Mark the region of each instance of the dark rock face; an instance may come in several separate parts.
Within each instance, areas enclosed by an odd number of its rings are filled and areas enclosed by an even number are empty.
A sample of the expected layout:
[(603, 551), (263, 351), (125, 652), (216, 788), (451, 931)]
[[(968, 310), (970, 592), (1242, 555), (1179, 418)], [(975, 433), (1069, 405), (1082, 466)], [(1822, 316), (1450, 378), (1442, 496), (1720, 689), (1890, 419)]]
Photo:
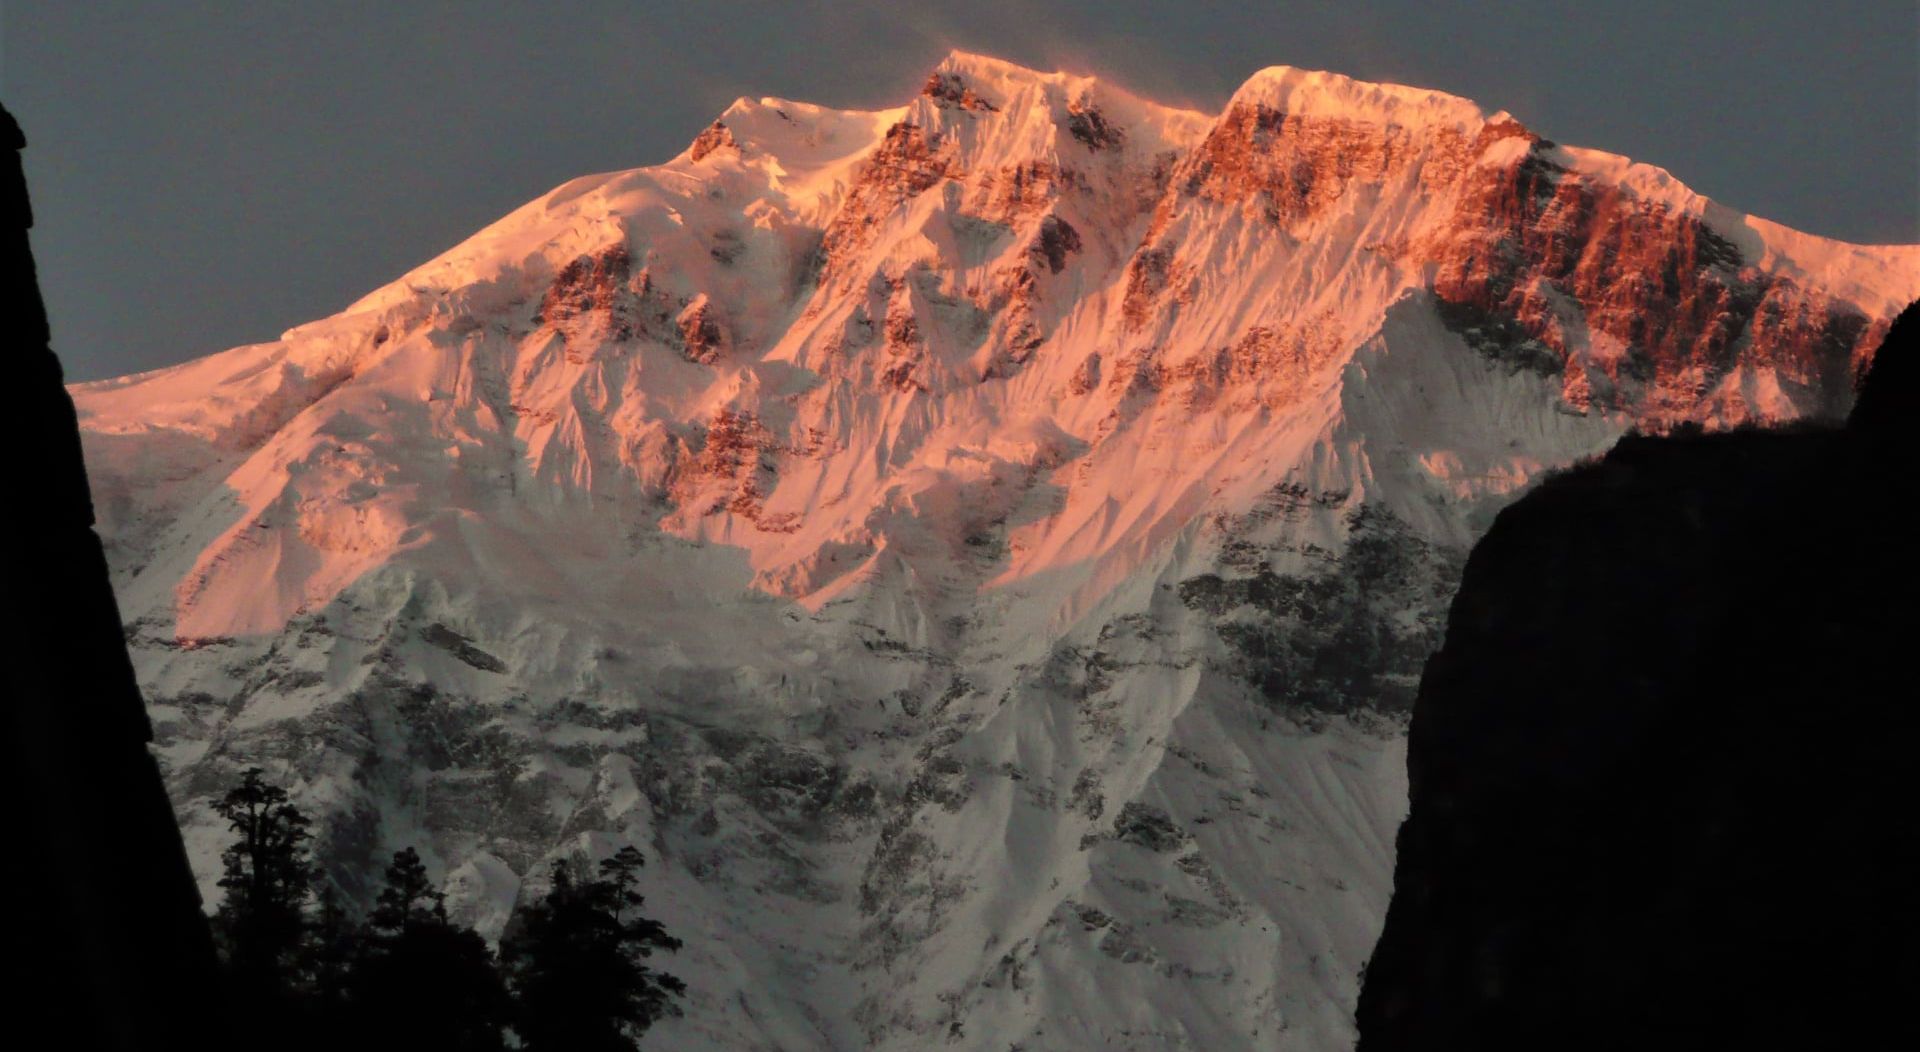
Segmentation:
[(1813, 413), (1835, 421), (1844, 411), (1855, 367), (1879, 335), (1866, 317), (1798, 287), (1791, 279), (1751, 268), (1740, 250), (1701, 219), (1584, 179), (1550, 159), (1551, 143), (1535, 142), (1531, 151), (1511, 165), (1475, 168), (1468, 175), (1458, 215), (1445, 240), (1424, 250), (1436, 262), (1435, 293), (1445, 303), (1511, 324), (1564, 359), (1575, 327), (1617, 338), (1631, 349), (1594, 400), (1606, 405), (1686, 406), (1741, 362), (1777, 367), (1785, 383), (1826, 397), (1808, 404)]
[(1183, 186), (1187, 194), (1215, 201), (1259, 200), (1269, 221), (1286, 226), (1318, 215), (1342, 195), (1381, 183), (1389, 173), (1403, 166), (1414, 151), (1410, 133), (1397, 126), (1382, 127), (1360, 121), (1285, 113), (1265, 105), (1231, 105), (1187, 163)]
[[(1435, 234), (1378, 245), (1404, 262), (1432, 267), (1432, 289), (1450, 323), (1484, 352), (1551, 374), (1573, 366), (1562, 395), (1570, 408), (1624, 410), (1663, 424), (1686, 419), (1722, 379), (1741, 367), (1769, 367), (1799, 413), (1836, 422), (1844, 413), (1858, 372), (1883, 333), (1876, 321), (1783, 275), (1763, 270), (1704, 218), (1574, 170), (1559, 148), (1511, 120), (1488, 123), (1471, 137), (1455, 127), (1421, 129), (1283, 111), (1264, 104), (1232, 104), (1174, 175), (1178, 191), (1164, 202), (1155, 222), (1167, 222), (1178, 202), (1190, 199), (1240, 205), (1295, 236), (1342, 205), (1407, 178), (1432, 193), (1453, 195), (1453, 215)], [(1142, 252), (1129, 275), (1127, 310), (1141, 312), (1166, 282), (1166, 261)], [(1589, 363), (1575, 358), (1597, 338), (1626, 345), (1626, 354)], [(1510, 159), (1486, 161), (1488, 148), (1510, 138), (1527, 144)], [(1752, 406), (1726, 406), (1732, 424), (1757, 415)]]
[(845, 204), (821, 236), (820, 262), (822, 281), (836, 279), (844, 274), (853, 256), (865, 245), (884, 216), (899, 204), (926, 191), (958, 172), (950, 142), (930, 139), (922, 126), (903, 120), (889, 127), (881, 143), (869, 156), (848, 191)]
[(1126, 803), (1114, 823), (1115, 836), (1121, 841), (1134, 844), (1156, 852), (1170, 852), (1178, 850), (1189, 842), (1190, 838), (1161, 808), (1137, 802)]
[(64, 387), (37, 287), (27, 233), (32, 219), (18, 154), (25, 140), (11, 116), (0, 110), (0, 130), (10, 154), (3, 174), (5, 273), (13, 274), (8, 303), (18, 343), (6, 361), (13, 396), (0, 440), (15, 452), (11, 479), (21, 500), (6, 521), (0, 609), (6, 652), (0, 659), (1, 789), (16, 804), (8, 827), (0, 896), (10, 907), (0, 988), (10, 1026), (43, 1047), (102, 1049), (220, 1048), (212, 943), (175, 819), (147, 744), (152, 736), (130, 661), (94, 520), (73, 405)]
[(1068, 256), (1081, 250), (1082, 242), (1078, 231), (1067, 221), (1056, 216), (1049, 215), (1043, 219), (1038, 233), (1029, 249), (1030, 253), (1044, 260), (1052, 274), (1058, 274), (1065, 268)]
[(422, 631), (422, 638), (427, 642), (448, 651), (463, 662), (482, 671), (502, 673), (507, 672), (507, 666), (495, 656), (475, 646), (472, 640), (440, 623), (435, 622)]
[(943, 108), (956, 108), (969, 111), (997, 111), (998, 107), (986, 99), (977, 95), (958, 73), (934, 72), (922, 86), (922, 94), (933, 99)]
[(1082, 98), (1070, 103), (1065, 125), (1071, 136), (1090, 150), (1099, 151), (1119, 146), (1125, 141), (1125, 133), (1123, 129), (1109, 122), (1102, 111), (1089, 99)]
[(536, 320), (555, 325), (596, 315), (605, 318), (618, 329), (616, 338), (629, 338), (632, 334), (632, 296), (628, 286), (632, 259), (625, 244), (616, 244), (594, 256), (582, 256), (563, 268), (545, 293)]
[(1902, 512), (1917, 467), (1912, 361), (1920, 352), (1920, 304), (1894, 324), (1847, 428), (1624, 439), (1603, 461), (1553, 479), (1503, 513), (1469, 559), (1441, 649), (1428, 664), (1414, 711), (1410, 745), (1411, 813), (1400, 834), (1394, 898), (1358, 1007), (1362, 1050), (1483, 1048), (1854, 1047), (1883, 1044), (1907, 993), (1893, 964), (1910, 945), (1904, 917), (1914, 838), (1905, 773), (1914, 724), (1906, 630), (1920, 558)]
[(732, 149), (738, 152), (738, 145), (729, 128), (721, 120), (716, 120), (694, 139), (689, 148), (689, 159), (696, 163), (720, 149)]
[[(1263, 559), (1245, 576), (1202, 575), (1180, 582), (1182, 603), (1208, 615), (1234, 659), (1227, 668), (1256, 687), (1272, 705), (1298, 713), (1405, 712), (1412, 707), (1421, 664), (1439, 643), (1444, 610), (1459, 574), (1459, 553), (1427, 543), (1384, 507), (1361, 506), (1347, 517), (1347, 548), (1320, 570), (1309, 575), (1276, 574)], [(1276, 491), (1267, 504), (1281, 515), (1315, 500), (1344, 499), (1345, 494), (1314, 495), (1295, 488)], [(1242, 562), (1241, 553), (1229, 548), (1229, 563)]]
[(720, 323), (710, 302), (702, 299), (682, 312), (679, 321), (679, 332), (687, 360), (702, 364), (714, 364), (724, 352), (727, 342), (726, 331)]

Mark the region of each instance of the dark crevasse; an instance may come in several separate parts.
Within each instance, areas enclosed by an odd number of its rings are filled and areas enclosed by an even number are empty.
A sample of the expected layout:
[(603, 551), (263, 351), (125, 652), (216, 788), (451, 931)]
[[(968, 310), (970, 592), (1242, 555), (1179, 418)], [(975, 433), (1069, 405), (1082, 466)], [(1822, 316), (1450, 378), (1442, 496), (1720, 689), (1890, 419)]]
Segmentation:
[(1846, 427), (1626, 438), (1599, 462), (1555, 477), (1504, 512), (1470, 556), (1441, 649), (1427, 664), (1410, 728), (1410, 815), (1399, 835), (1394, 895), (1383, 935), (1366, 969), (1358, 1016), (1363, 1052), (1438, 1048), (1863, 1047), (1890, 1025), (1914, 1028), (1894, 963), (1909, 953), (1913, 826), (1910, 798), (1914, 657), (1909, 641), (1918, 557), (1909, 513), (1916, 461), (1920, 304), (1894, 323)]

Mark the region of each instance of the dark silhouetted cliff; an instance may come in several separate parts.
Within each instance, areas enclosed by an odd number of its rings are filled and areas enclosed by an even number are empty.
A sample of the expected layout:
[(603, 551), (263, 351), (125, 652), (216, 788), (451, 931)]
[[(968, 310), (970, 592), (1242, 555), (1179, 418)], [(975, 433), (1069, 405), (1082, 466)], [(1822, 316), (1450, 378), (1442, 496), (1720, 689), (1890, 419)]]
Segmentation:
[(6, 137), (4, 248), (12, 349), (5, 359), (8, 393), (0, 447), (9, 450), (5, 534), (0, 681), (5, 687), (0, 789), (10, 806), (0, 903), (4, 903), (6, 1026), (12, 1038), (43, 1049), (156, 1049), (213, 1047), (214, 950), (159, 770), (146, 748), (150, 733), (93, 519), (75, 416), (50, 339), (28, 240), (31, 216), (19, 154), (25, 139), (10, 115), (0, 110), (0, 134)]
[(1394, 896), (1383, 936), (1368, 967), (1359, 1009), (1362, 1052), (1452, 1048), (1853, 1047), (1882, 1046), (1909, 994), (1892, 965), (1912, 951), (1908, 904), (1914, 827), (1909, 800), (1916, 654), (1911, 643), (1917, 551), (1909, 514), (1916, 460), (1920, 304), (1907, 309), (1885, 340), (1847, 427), (1625, 439), (1600, 462), (1554, 478), (1504, 512), (1470, 557), (1441, 650), (1428, 663), (1414, 712), (1410, 743), (1411, 814), (1400, 833)]

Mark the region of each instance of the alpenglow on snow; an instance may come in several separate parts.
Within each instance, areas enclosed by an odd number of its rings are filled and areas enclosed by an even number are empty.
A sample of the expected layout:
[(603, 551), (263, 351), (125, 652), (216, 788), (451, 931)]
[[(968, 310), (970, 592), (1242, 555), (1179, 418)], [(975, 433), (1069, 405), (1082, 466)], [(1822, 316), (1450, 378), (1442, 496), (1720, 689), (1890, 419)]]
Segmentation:
[(1859, 247), (1801, 234), (1699, 198), (1662, 169), (1548, 141), (1510, 116), (1437, 92), (1278, 67), (1255, 74), (1217, 115), (1162, 106), (1100, 81), (955, 52), (901, 108), (848, 112), (779, 99), (738, 100), (668, 163), (568, 182), (332, 317), (180, 367), (73, 388), (129, 639), (199, 875), (211, 892), (223, 831), (205, 805), (242, 767), (266, 766), (316, 819), (316, 852), (347, 895), (364, 897), (393, 849), (417, 844), (458, 919), (494, 938), (557, 855), (643, 848), (648, 909), (687, 943), (672, 965), (691, 992), (655, 1039), (674, 1048), (1350, 1048), (1357, 976), (1380, 930), (1405, 800), (1405, 713), (1468, 548), (1496, 511), (1544, 472), (1602, 452), (1627, 430), (1838, 417), (1892, 313), (1920, 293), (1920, 247)]

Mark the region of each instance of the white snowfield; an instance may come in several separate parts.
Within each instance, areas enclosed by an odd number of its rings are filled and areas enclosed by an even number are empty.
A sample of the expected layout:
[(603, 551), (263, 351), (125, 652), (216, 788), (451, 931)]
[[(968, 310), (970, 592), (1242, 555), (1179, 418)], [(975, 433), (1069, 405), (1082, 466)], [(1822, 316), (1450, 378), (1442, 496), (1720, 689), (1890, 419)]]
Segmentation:
[[(1405, 810), (1404, 708), (1467, 548), (1496, 511), (1543, 472), (1599, 453), (1632, 426), (1782, 420), (1845, 408), (1845, 380), (1920, 285), (1920, 248), (1841, 245), (1730, 212), (1645, 164), (1536, 141), (1508, 117), (1441, 93), (1277, 67), (1254, 75), (1221, 116), (1163, 107), (1097, 81), (955, 52), (907, 106), (871, 113), (744, 98), (667, 164), (570, 181), (331, 318), (171, 369), (73, 388), (129, 638), (192, 853), (210, 900), (225, 834), (206, 805), (245, 765), (260, 764), (316, 816), (320, 853), (349, 894), (363, 895), (391, 850), (417, 845), (463, 917), (493, 938), (557, 856), (642, 848), (649, 907), (687, 947), (659, 963), (689, 983), (685, 1011), (648, 1039), (678, 1049), (1333, 1049), (1351, 1046), (1353, 999), (1389, 898), (1393, 836)], [(1731, 328), (1721, 352), (1647, 351), (1622, 320), (1672, 299)], [(1517, 266), (1470, 315), (1447, 305), (1490, 261)], [(1492, 193), (1511, 172), (1547, 171), (1545, 189)], [(1596, 273), (1645, 256), (1645, 271)]]

